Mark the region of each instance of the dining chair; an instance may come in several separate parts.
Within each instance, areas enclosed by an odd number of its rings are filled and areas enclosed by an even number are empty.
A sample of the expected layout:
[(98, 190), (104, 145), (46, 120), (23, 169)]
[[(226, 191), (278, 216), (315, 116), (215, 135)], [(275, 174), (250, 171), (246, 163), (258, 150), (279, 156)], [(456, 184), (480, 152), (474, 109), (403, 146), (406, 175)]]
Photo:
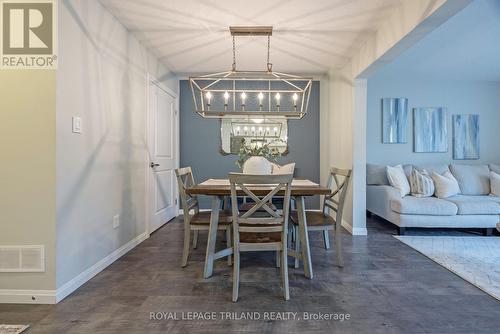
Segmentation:
[[(346, 195), (352, 171), (338, 168), (332, 167), (328, 178), (327, 187), (331, 190), (330, 194), (324, 196), (322, 211), (305, 210), (308, 231), (322, 231), (324, 240), (325, 249), (330, 249), (329, 231), (335, 229), (335, 242), (338, 264), (341, 268), (343, 264), (342, 247), (341, 243), (342, 229), (341, 225)], [(296, 211), (291, 213), (291, 223), (294, 227), (294, 231), (293, 235), (298, 236), (297, 228), (299, 223), (298, 213)], [(294, 237), (295, 253), (299, 254), (300, 248), (300, 238)], [(299, 261), (296, 257), (295, 262), (295, 269), (299, 266)], [(335, 214), (335, 218), (331, 216), (332, 210)]]
[[(284, 299), (289, 300), (289, 291), (287, 253), (287, 240), (289, 207), (293, 174), (273, 175), (254, 175), (231, 173), (229, 177), (231, 188), (231, 196), (233, 224), (233, 254), (234, 258), (233, 269), (233, 286), (232, 299), (234, 303), (238, 300), (240, 273), (240, 252), (257, 251), (279, 251), (281, 255), (281, 283), (284, 293)], [(237, 203), (238, 189), (257, 203), (249, 210), (245, 212), (239, 211)], [(281, 190), (284, 190), (284, 205), (282, 211), (274, 210), (269, 204), (269, 200)], [(254, 193), (256, 184), (262, 188), (264, 184), (266, 194), (258, 196)], [(261, 207), (265, 212), (259, 211)]]
[[(193, 231), (193, 249), (197, 249), (198, 231), (209, 231), (211, 212), (207, 211), (200, 212), (199, 207), (199, 202), (197, 196), (190, 195), (186, 192), (186, 188), (191, 187), (195, 185), (195, 181), (191, 167), (187, 167), (183, 168), (175, 169), (183, 211), (184, 229), (184, 241), (182, 259), (182, 267), (186, 267), (189, 255), (191, 231)], [(230, 210), (221, 210), (219, 216), (219, 221), (218, 230), (222, 230), (226, 232), (226, 239), (229, 246), (231, 243), (231, 226), (232, 218)], [(228, 256), (228, 264), (231, 264), (231, 256)], [(192, 209), (193, 214), (190, 213)]]
[[(271, 163), (271, 175), (292, 174), (293, 176), (295, 168), (296, 163), (290, 163), (286, 165), (282, 166), (281, 166), (276, 163)], [(246, 201), (246, 197), (243, 198), (243, 202), (244, 203), (240, 204), (239, 210), (242, 211), (247, 211), (256, 203), (252, 202), (248, 202)], [(275, 211), (277, 210), (276, 205), (272, 203), (272, 197), (269, 202), (271, 207)], [(275, 196), (275, 198), (277, 198), (281, 200), (284, 199), (280, 196)], [(245, 174), (249, 174), (244, 169), (243, 172)], [(263, 211), (262, 207), (259, 211)]]

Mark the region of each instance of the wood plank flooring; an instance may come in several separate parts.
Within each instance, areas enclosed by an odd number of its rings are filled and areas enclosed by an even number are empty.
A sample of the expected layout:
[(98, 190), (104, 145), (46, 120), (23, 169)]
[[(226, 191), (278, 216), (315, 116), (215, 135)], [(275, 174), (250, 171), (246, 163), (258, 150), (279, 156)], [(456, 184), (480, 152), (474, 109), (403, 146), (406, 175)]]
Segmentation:
[[(180, 268), (182, 245), (182, 226), (177, 219), (157, 231), (148, 239), (57, 305), (22, 305), (0, 304), (0, 323), (32, 324), (28, 333), (251, 333), (498, 333), (500, 326), (500, 303), (470, 284), (393, 238), (395, 227), (374, 217), (368, 220), (369, 237), (352, 237), (346, 234), (343, 239), (345, 264), (343, 270), (336, 267), (334, 250), (324, 251), (320, 232), (310, 234), (315, 277), (312, 281), (304, 278), (302, 269), (289, 268), (291, 301), (283, 301), (280, 285), (279, 269), (274, 267), (274, 254), (242, 254), (240, 296), (239, 303), (231, 303), (231, 269), (224, 260), (217, 261), (213, 277), (206, 280), (202, 278), (206, 234), (200, 234), (198, 249), (191, 252), (188, 267)], [(322, 320), (221, 320), (219, 316), (217, 320), (150, 320), (150, 312), (175, 312), (180, 317), (182, 312), (213, 312), (221, 312), (265, 312), (298, 312), (298, 317), (302, 317), (302, 312), (342, 313), (351, 315), (346, 321)]]

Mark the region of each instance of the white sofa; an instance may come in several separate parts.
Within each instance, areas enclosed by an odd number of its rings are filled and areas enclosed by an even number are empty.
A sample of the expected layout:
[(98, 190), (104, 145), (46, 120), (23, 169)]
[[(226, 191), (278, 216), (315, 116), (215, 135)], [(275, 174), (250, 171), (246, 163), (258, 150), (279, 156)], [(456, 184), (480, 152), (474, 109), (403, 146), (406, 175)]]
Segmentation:
[(446, 170), (450, 170), (457, 180), (462, 194), (444, 199), (433, 197), (419, 198), (409, 195), (402, 198), (398, 190), (390, 186), (386, 174), (386, 166), (367, 164), (367, 211), (383, 218), (398, 226), (400, 234), (404, 234), (407, 227), (431, 228), (481, 228), (488, 236), (500, 220), (500, 197), (490, 195), (489, 171), (492, 170), (500, 174), (500, 165), (464, 165), (460, 164), (416, 166), (410, 165), (403, 165), (408, 178), (414, 167), (432, 172), (442, 173)]

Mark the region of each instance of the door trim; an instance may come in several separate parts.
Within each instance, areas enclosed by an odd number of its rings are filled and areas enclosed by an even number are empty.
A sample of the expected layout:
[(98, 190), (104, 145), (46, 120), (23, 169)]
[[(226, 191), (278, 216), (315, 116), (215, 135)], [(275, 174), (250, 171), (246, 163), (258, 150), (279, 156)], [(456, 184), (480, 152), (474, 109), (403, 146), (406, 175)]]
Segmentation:
[[(175, 167), (179, 169), (180, 157), (179, 158), (180, 150), (180, 140), (179, 105), (178, 94), (158, 80), (157, 80), (155, 76), (148, 72), (146, 76), (146, 87), (145, 91), (146, 105), (145, 136), (145, 190), (145, 232), (149, 238), (150, 232), (150, 226), (152, 213), (150, 210), (150, 202), (152, 199), (150, 198), (151, 182), (152, 178), (150, 176), (151, 169), (149, 165), (150, 161), (149, 149), (150, 145), (149, 141), (151, 137), (149, 132), (154, 129), (150, 129), (151, 112), (150, 99), (150, 86), (153, 84), (175, 99), (175, 123), (174, 125), (176, 133), (175, 140), (176, 140), (175, 151)], [(176, 183), (174, 193), (176, 194), (175, 199), (177, 203), (175, 212), (177, 217), (180, 206), (179, 205), (177, 186)]]

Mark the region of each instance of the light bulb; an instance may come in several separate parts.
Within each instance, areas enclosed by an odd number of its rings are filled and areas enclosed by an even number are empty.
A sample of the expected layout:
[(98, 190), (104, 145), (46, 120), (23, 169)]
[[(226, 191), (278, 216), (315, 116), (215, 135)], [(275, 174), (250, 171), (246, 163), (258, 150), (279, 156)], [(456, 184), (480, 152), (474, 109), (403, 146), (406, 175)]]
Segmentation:
[(279, 104), (280, 98), (281, 98), (280, 93), (276, 93), (275, 97)]
[(276, 127), (274, 127), (274, 131), (277, 132), (278, 130), (278, 128)]
[(264, 97), (263, 93), (261, 92), (259, 92), (258, 97), (260, 103), (262, 103), (262, 101)]
[(210, 91), (207, 91), (205, 95), (207, 99), (207, 103), (208, 107), (210, 107), (212, 95)]
[(298, 97), (297, 93), (294, 93), (292, 97), (293, 101), (296, 103), (298, 99)]
[(245, 92), (241, 93), (241, 98), (244, 104), (246, 97), (247, 97)]
[(228, 103), (228, 100), (230, 96), (228, 92), (226, 91), (224, 94), (225, 105), (226, 104)]
[(266, 127), (266, 131), (270, 131), (270, 128), (268, 127)]
[(240, 130), (240, 127), (238, 127), (240, 126), (236, 127), (237, 132), (241, 131)]
[(261, 127), (259, 127), (259, 131), (262, 132), (263, 130), (263, 128)]
[(248, 127), (246, 125), (244, 128), (245, 133), (247, 130), (248, 132)]
[(251, 130), (253, 132), (255, 132), (255, 127), (252, 127)]

